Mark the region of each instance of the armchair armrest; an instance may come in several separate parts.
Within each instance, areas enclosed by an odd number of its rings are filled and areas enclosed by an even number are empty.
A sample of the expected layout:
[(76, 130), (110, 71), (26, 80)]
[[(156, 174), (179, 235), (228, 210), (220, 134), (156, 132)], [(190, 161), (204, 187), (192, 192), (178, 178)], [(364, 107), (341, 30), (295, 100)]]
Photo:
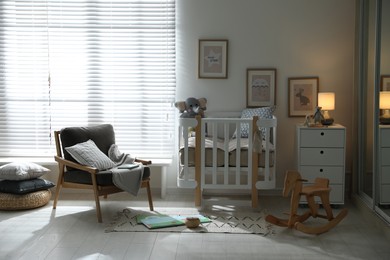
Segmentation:
[(144, 160), (136, 158), (135, 157), (135, 162), (139, 162), (143, 164), (144, 165), (148, 165), (152, 164), (152, 161), (148, 160)]
[(67, 166), (80, 170), (88, 172), (92, 174), (95, 174), (99, 172), (99, 170), (93, 167), (82, 165), (68, 160), (64, 159), (63, 158), (58, 156), (54, 156), (55, 161), (66, 166)]

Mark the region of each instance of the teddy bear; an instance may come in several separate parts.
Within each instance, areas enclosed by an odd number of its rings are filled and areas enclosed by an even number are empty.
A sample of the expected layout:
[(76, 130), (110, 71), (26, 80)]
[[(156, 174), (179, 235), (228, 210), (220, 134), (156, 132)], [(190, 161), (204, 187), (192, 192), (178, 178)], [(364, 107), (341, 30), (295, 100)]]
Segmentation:
[(193, 118), (197, 115), (199, 115), (204, 118), (204, 112), (206, 109), (207, 99), (205, 98), (199, 98), (199, 99), (192, 97), (188, 97), (185, 101), (181, 101), (175, 102), (175, 107), (178, 108), (180, 113), (181, 113), (180, 117), (183, 118)]

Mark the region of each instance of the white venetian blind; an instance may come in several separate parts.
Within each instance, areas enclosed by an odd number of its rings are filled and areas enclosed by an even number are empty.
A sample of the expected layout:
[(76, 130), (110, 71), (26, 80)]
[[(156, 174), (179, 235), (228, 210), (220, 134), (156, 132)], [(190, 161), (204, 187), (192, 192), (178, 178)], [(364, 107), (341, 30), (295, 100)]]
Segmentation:
[(103, 0), (83, 1), (77, 0), (15, 1), (1, 0), (0, 5), (0, 125), (0, 156), (19, 156), (50, 155), (54, 153), (53, 131), (68, 126), (82, 126), (109, 123), (113, 124), (116, 134), (116, 142), (121, 150), (131, 153), (138, 157), (170, 157), (173, 149), (173, 127), (175, 80), (175, 0), (119, 0), (113, 1)]

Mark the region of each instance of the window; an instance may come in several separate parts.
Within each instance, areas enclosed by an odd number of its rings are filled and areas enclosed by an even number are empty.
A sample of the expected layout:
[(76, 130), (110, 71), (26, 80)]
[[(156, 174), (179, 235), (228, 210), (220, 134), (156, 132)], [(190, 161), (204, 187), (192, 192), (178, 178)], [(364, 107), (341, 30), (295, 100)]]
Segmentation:
[(116, 137), (120, 150), (126, 151), (139, 157), (145, 156), (154, 158), (171, 156), (173, 150), (174, 110), (173, 106), (175, 91), (175, 0), (121, 0), (111, 1), (105, 0), (83, 1), (78, 0), (14, 1), (2, 0), (0, 4), (0, 58), (0, 156), (12, 156), (53, 155), (54, 151), (53, 131), (67, 126), (90, 125), (102, 123), (110, 123), (114, 125)]

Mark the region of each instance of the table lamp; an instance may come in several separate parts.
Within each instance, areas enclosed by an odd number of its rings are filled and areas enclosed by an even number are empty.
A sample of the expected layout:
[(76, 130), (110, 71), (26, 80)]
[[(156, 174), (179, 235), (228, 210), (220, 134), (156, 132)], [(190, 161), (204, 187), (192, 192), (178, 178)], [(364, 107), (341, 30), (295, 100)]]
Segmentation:
[(330, 117), (328, 110), (334, 110), (335, 108), (335, 93), (331, 92), (321, 92), (319, 93), (318, 94), (318, 105), (323, 111), (323, 113), (324, 119), (320, 121), (322, 125), (332, 125), (334, 121), (334, 119)]
[(390, 124), (390, 110), (389, 112), (390, 106), (390, 91), (381, 91), (380, 93), (379, 108), (385, 111), (383, 113), (380, 117), (380, 124)]

